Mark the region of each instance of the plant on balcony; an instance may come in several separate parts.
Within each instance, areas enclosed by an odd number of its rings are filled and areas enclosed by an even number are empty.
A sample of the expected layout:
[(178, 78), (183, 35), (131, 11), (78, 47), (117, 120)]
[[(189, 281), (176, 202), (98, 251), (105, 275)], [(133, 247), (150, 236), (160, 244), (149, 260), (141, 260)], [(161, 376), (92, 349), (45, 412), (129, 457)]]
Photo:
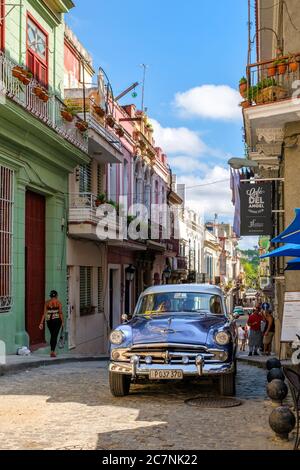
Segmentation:
[(106, 121), (107, 125), (113, 129), (115, 126), (115, 120), (113, 116), (112, 115), (108, 115), (106, 119)]
[(42, 92), (39, 97), (41, 100), (42, 101), (45, 103), (47, 103), (49, 101), (49, 97), (50, 98), (48, 93), (46, 89), (42, 88)]
[(120, 137), (124, 137), (125, 133), (124, 129), (120, 126), (116, 129), (116, 134)]
[(72, 122), (74, 118), (74, 116), (72, 112), (67, 108), (63, 108), (61, 111), (61, 115), (64, 120), (68, 122)]
[(33, 74), (29, 71), (24, 70), (22, 76), (21, 74), (20, 81), (26, 86), (28, 86), (30, 83), (33, 77)]
[(94, 112), (100, 117), (103, 118), (105, 116), (106, 112), (101, 106), (94, 104), (96, 105), (93, 105)]
[(106, 203), (107, 201), (106, 194), (104, 193), (102, 193), (98, 195), (95, 201), (95, 202), (96, 207), (100, 207), (99, 206)]
[(277, 66), (277, 70), (279, 75), (282, 75), (286, 73), (287, 69), (288, 60), (283, 58), (276, 60), (274, 63), (275, 66)]
[(274, 77), (276, 74), (277, 67), (275, 63), (274, 63), (267, 65), (267, 73), (269, 78)]
[(245, 98), (247, 93), (248, 83), (246, 78), (244, 77), (242, 77), (239, 82), (239, 90), (242, 97)]
[(76, 127), (81, 133), (85, 133), (88, 129), (88, 124), (87, 122), (82, 120), (78, 120), (75, 125)]
[(20, 66), (15, 66), (14, 68), (13, 66), (12, 73), (13, 77), (20, 79), (21, 78), (23, 74), (24, 68)]
[(289, 64), (289, 71), (293, 73), (298, 71), (299, 65), (299, 63), (296, 56), (292, 55), (290, 55), (288, 60)]

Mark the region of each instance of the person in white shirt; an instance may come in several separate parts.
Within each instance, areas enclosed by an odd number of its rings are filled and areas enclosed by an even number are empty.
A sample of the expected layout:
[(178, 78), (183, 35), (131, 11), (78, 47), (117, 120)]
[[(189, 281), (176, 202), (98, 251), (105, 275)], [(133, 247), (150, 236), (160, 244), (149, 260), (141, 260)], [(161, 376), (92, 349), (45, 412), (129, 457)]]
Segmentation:
[(238, 329), (238, 334), (240, 349), (240, 351), (245, 351), (246, 341), (246, 333), (244, 328), (240, 325)]

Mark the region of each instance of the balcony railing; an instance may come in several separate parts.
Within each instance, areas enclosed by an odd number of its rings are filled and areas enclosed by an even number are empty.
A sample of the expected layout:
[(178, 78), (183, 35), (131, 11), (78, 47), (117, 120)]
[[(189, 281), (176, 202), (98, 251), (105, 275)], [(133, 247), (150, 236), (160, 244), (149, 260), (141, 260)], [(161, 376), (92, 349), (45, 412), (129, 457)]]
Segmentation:
[(247, 83), (240, 85), (240, 90), (244, 100), (241, 104), (243, 108), (290, 99), (297, 94), (296, 98), (299, 98), (299, 92), (295, 91), (300, 88), (296, 81), (300, 79), (300, 54), (298, 54), (292, 59), (286, 56), (279, 59), (275, 59), (248, 65), (247, 68)]
[(27, 86), (12, 74), (16, 66), (3, 52), (0, 52), (0, 83), (1, 88), (0, 92), (3, 98), (6, 96), (11, 99), (24, 108), (34, 116), (51, 128), (71, 143), (86, 153), (88, 149), (87, 137), (84, 132), (80, 132), (76, 127), (74, 122), (68, 122), (63, 119), (61, 112), (66, 109), (64, 103), (57, 97), (53, 95), (46, 96), (45, 100), (41, 99), (36, 93), (37, 88), (41, 86), (35, 79), (31, 79)]

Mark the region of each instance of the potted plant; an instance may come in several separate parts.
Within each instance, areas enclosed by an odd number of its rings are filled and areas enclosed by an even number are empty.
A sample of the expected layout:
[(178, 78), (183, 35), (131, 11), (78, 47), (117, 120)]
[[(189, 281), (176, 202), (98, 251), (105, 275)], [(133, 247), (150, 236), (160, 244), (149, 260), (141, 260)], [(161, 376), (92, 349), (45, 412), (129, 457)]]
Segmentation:
[(46, 89), (42, 88), (42, 91), (40, 95), (39, 96), (40, 99), (45, 103), (47, 103), (49, 101), (49, 97), (50, 98), (48, 93)]
[(270, 78), (275, 76), (276, 74), (277, 67), (275, 62), (272, 63), (267, 66), (267, 74), (269, 78), (270, 76)]
[(115, 133), (116, 131), (116, 133), (119, 137), (123, 137), (125, 134), (124, 129), (120, 126), (116, 129)]
[(100, 207), (99, 206), (106, 203), (106, 194), (104, 193), (102, 193), (98, 195), (95, 201), (95, 203), (96, 207)]
[(44, 91), (42, 87), (43, 86), (37, 85), (33, 88), (33, 94), (37, 96), (38, 98), (42, 98), (40, 97), (43, 96)]
[(289, 71), (293, 73), (298, 71), (299, 65), (296, 56), (290, 56), (289, 59)]
[(106, 119), (106, 121), (107, 125), (113, 129), (115, 125), (115, 120), (113, 116), (112, 115), (108, 115)]
[(12, 73), (13, 77), (20, 79), (22, 77), (24, 69), (22, 68), (24, 67), (18, 66), (14, 66), (12, 70)]
[(242, 77), (239, 82), (239, 90), (242, 97), (245, 98), (246, 96), (248, 85), (247, 79), (244, 77)]
[(61, 115), (64, 120), (68, 122), (72, 122), (74, 118), (73, 114), (69, 108), (62, 108), (61, 111)]
[(248, 108), (252, 105), (251, 104), (249, 100), (247, 99), (240, 103), (240, 105), (243, 109)]
[(104, 117), (106, 113), (104, 109), (100, 106), (95, 104), (96, 105), (93, 105), (94, 112), (100, 117), (102, 118)]
[(30, 83), (33, 77), (33, 74), (29, 71), (24, 70), (22, 75), (20, 79), (21, 82), (26, 86), (28, 86)]
[(280, 59), (279, 59), (273, 63), (277, 66), (277, 68), (278, 74), (282, 75), (286, 73), (287, 67), (287, 59), (282, 59), (284, 58)]
[(88, 123), (87, 122), (82, 120), (78, 120), (75, 125), (78, 130), (83, 133), (87, 131), (88, 127)]

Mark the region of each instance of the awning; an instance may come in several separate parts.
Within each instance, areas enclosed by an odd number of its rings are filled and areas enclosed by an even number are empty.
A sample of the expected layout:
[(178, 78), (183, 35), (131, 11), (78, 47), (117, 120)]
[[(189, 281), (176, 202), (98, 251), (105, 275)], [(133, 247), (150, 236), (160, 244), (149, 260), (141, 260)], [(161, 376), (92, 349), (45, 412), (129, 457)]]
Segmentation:
[(267, 254), (263, 255), (260, 257), (261, 259), (273, 257), (300, 257), (300, 244), (287, 244), (283, 246), (278, 248)]
[(300, 271), (300, 258), (295, 258), (297, 259), (292, 260), (287, 263), (287, 267), (286, 267), (285, 271)]
[(289, 243), (300, 244), (300, 208), (295, 209), (295, 211), (296, 215), (294, 221), (277, 237), (272, 240), (273, 243)]

